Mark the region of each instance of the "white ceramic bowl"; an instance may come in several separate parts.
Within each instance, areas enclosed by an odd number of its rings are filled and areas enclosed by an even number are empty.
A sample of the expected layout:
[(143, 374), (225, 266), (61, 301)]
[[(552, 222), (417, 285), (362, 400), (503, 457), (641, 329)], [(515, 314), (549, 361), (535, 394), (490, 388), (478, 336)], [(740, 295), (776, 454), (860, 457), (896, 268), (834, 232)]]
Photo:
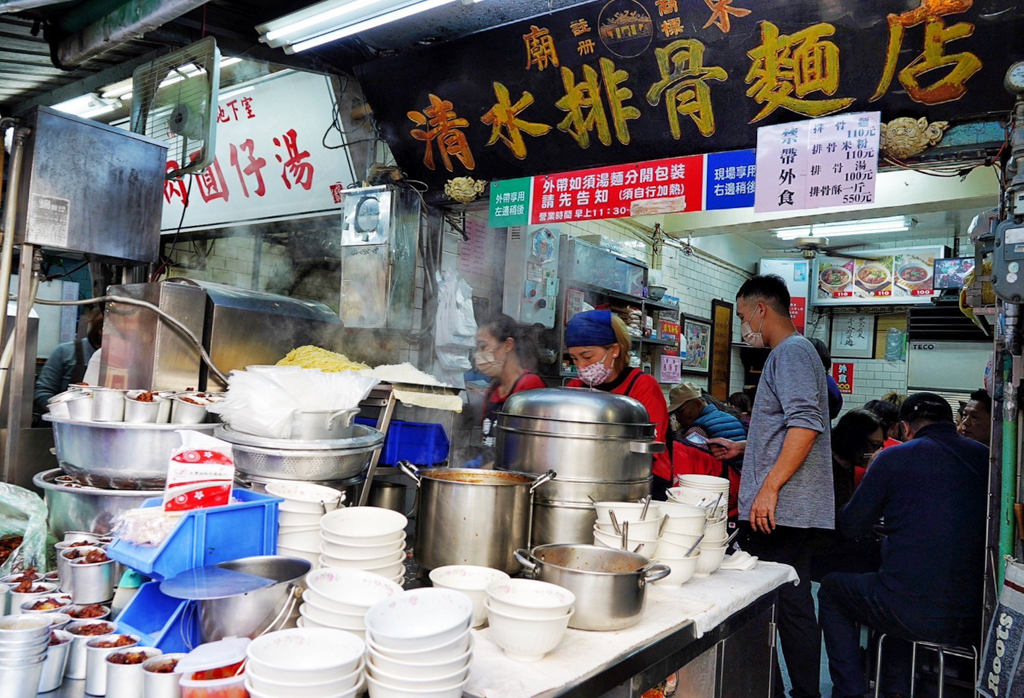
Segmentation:
[(270, 633), (257, 638), (247, 648), (248, 665), (263, 677), (275, 681), (291, 681), (298, 675), (305, 681), (312, 683), (337, 679), (354, 671), (359, 664), (365, 651), (365, 643), (358, 637), (340, 630), (297, 628)]
[(425, 649), (454, 639), (463, 633), (472, 623), (473, 604), (469, 597), (460, 592), (448, 589), (421, 588), (401, 594), (377, 603), (366, 613), (365, 624), (377, 644), (387, 648), (402, 650)]
[(337, 559), (356, 561), (370, 560), (392, 555), (397, 551), (405, 549), (406, 539), (403, 532), (402, 536), (392, 542), (368, 546), (355, 546), (347, 544), (336, 543), (329, 539), (321, 536), (321, 551)]
[(291, 512), (284, 510), (279, 510), (278, 517), (279, 526), (316, 526), (319, 528), (323, 514), (317, 513), (316, 514)]
[(522, 579), (510, 579), (493, 583), (487, 587), (489, 607), (503, 613), (509, 613), (539, 620), (562, 617), (575, 602), (575, 595), (569, 590), (559, 586), (538, 580)]
[(658, 539), (648, 540), (639, 540), (632, 537), (629, 538), (625, 547), (622, 544), (622, 537), (616, 534), (608, 534), (595, 529), (593, 533), (595, 545), (600, 545), (618, 550), (623, 550), (627, 549), (631, 552), (635, 551), (642, 555), (648, 556), (656, 547), (658, 543)]
[[(321, 521), (323, 531), (334, 536), (351, 539), (366, 545), (393, 542), (396, 533), (404, 532), (408, 522), (407, 518), (400, 513), (385, 508), (361, 506), (335, 510), (325, 515)], [(338, 540), (333, 542), (345, 543), (350, 541)]]
[(679, 476), (678, 480), (681, 486), (706, 490), (714, 492), (723, 492), (728, 493), (730, 486), (730, 481), (726, 478), (700, 474), (685, 474)]
[[(667, 495), (671, 501), (677, 502), (706, 509), (708, 517), (714, 519), (725, 513), (728, 503), (728, 496), (726, 492), (719, 500), (717, 493), (683, 487), (668, 489)], [(716, 501), (720, 502), (715, 506)]]
[(513, 616), (495, 609), (491, 604), (491, 598), (484, 602), (488, 612), (490, 638), (510, 657), (516, 661), (529, 662), (538, 661), (560, 643), (568, 626), (569, 621), (575, 610), (571, 607), (562, 616), (544, 619), (526, 619)]
[(365, 630), (365, 622), (363, 617), (355, 615), (341, 614), (336, 614), (321, 607), (309, 601), (304, 601), (300, 606), (299, 612), (302, 617), (308, 618), (321, 626), (346, 630)]
[(408, 689), (394, 686), (381, 681), (367, 674), (366, 680), (370, 698), (413, 698), (419, 696), (430, 698), (462, 698), (464, 686), (468, 683), (468, 678), (461, 683), (453, 687), (427, 690)]
[(321, 540), (319, 533), (319, 527), (301, 527), (300, 529), (286, 528), (279, 528), (277, 542), (279, 547), (310, 553), (316, 553), (320, 551)]
[(319, 594), (315, 591), (307, 588), (302, 592), (302, 601), (324, 612), (338, 617), (338, 620), (350, 622), (362, 621), (368, 608), (361, 608), (355, 611), (342, 610), (338, 610), (332, 607), (332, 602)]
[(486, 590), (491, 583), (510, 579), (509, 575), (502, 571), (486, 567), (467, 565), (450, 565), (436, 568), (429, 573), (430, 580), (434, 587), (453, 589), (468, 595), (474, 604), (473, 617), (473, 627), (478, 627), (486, 623), (486, 611), (482, 603), (487, 596)]
[[(615, 510), (617, 521), (639, 522), (644, 505), (636, 502), (616, 502), (604, 501), (594, 503), (598, 520), (611, 521), (610, 510)], [(660, 502), (651, 502), (648, 508), (646, 520), (653, 519), (660, 517)]]
[(300, 616), (296, 621), (296, 627), (300, 628), (337, 630), (349, 633), (365, 641), (365, 630), (338, 628), (320, 624), (310, 618), (301, 615), (302, 610), (306, 604), (300, 604)]
[(728, 519), (724, 517), (719, 520), (713, 522), (709, 521), (705, 528), (705, 533), (706, 539), (717, 540), (722, 540), (728, 538)]
[(724, 546), (711, 548), (701, 548), (700, 555), (693, 577), (706, 577), (718, 569), (724, 559), (727, 548)]
[[(390, 581), (395, 580), (399, 575), (404, 573), (404, 562), (399, 562), (389, 566), (362, 570), (384, 577)], [(353, 569), (358, 570), (361, 568), (354, 568), (340, 567), (338, 562), (343, 562), (322, 554), (319, 557), (319, 568), (340, 570)]]
[(416, 678), (434, 677), (451, 673), (461, 668), (467, 667), (471, 661), (473, 650), (473, 641), (472, 634), (469, 634), (469, 648), (457, 657), (438, 661), (416, 662), (398, 658), (381, 652), (368, 645), (368, 656), (374, 665), (389, 673)]
[(367, 675), (395, 687), (415, 691), (417, 694), (425, 690), (444, 689), (463, 684), (468, 678), (470, 668), (466, 666), (442, 676), (419, 678), (411, 678), (406, 675), (388, 672), (374, 665), (371, 658), (366, 667)]
[(302, 513), (323, 514), (337, 509), (342, 501), (342, 492), (338, 490), (325, 486), (302, 482), (274, 482), (266, 485), (265, 491), (272, 496), (280, 497), (285, 500), (280, 506), (293, 513)]
[[(243, 684), (246, 691), (251, 698), (293, 698), (295, 695), (294, 686), (290, 692), (280, 693), (269, 693), (258, 689), (254, 687), (248, 675), (247, 674)], [(319, 698), (353, 698), (364, 693), (366, 680), (362, 669), (358, 674), (358, 681), (356, 685), (341, 693), (333, 693)], [(303, 697), (314, 698), (315, 694), (303, 693)]]
[(277, 555), (285, 557), (289, 557), (301, 559), (309, 562), (314, 570), (320, 565), (320, 554), (317, 552), (308, 552), (290, 548), (283, 546), (277, 546)]
[(706, 530), (706, 517), (702, 514), (698, 517), (669, 517), (662, 534), (690, 535), (701, 535)]
[(396, 563), (404, 561), (406, 556), (404, 549), (400, 548), (394, 548), (389, 552), (382, 555), (364, 559), (348, 559), (343, 557), (339, 558), (327, 547), (329, 543), (321, 542), (320, 552), (332, 562), (331, 566), (340, 569), (359, 569), (366, 570), (392, 566)]
[(455, 638), (424, 649), (408, 651), (391, 649), (380, 645), (374, 638), (372, 634), (368, 632), (366, 636), (367, 645), (379, 653), (398, 660), (411, 663), (426, 663), (446, 661), (462, 655), (470, 648), (472, 640), (471, 629), (466, 627), (466, 630)]
[(660, 558), (664, 557), (673, 558), (685, 558), (693, 544), (692, 542), (686, 545), (681, 545), (671, 541), (663, 537), (656, 547), (653, 555), (649, 557)]
[(661, 513), (673, 518), (698, 518), (707, 516), (707, 511), (703, 508), (670, 500), (668, 501), (660, 502)]
[(724, 547), (726, 539), (728, 538), (724, 536), (718, 539), (711, 539), (707, 535), (701, 542), (699, 547), (702, 549)]
[(305, 698), (333, 698), (339, 694), (343, 694), (360, 683), (366, 662), (361, 660), (356, 668), (351, 672), (340, 677), (326, 681), (305, 683), (303, 674), (296, 673), (286, 681), (275, 680), (262, 676), (248, 663), (245, 672), (247, 681), (251, 684), (254, 689), (267, 695), (284, 698), (298, 694)]
[(694, 554), (687, 558), (659, 558), (654, 561), (666, 565), (672, 570), (669, 575), (653, 582), (654, 584), (664, 586), (679, 586), (683, 584), (691, 578), (696, 570), (699, 558), (701, 553), (698, 549)]
[(373, 548), (378, 546), (395, 544), (402, 540), (404, 546), (406, 535), (405, 530), (399, 531), (395, 531), (386, 535), (374, 536), (373, 539), (368, 541), (365, 537), (362, 538), (336, 534), (326, 530), (321, 524), (321, 535), (324, 540), (355, 549)]
[[(644, 521), (630, 521), (628, 527), (628, 534), (630, 538), (643, 539), (657, 539), (664, 515), (659, 515), (654, 519), (648, 513), (648, 519)], [(595, 525), (602, 531), (610, 535), (616, 535), (613, 522), (610, 520), (603, 520), (599, 518)]]
[(676, 533), (665, 531), (660, 540), (675, 544), (687, 548), (694, 545), (699, 541), (706, 539), (706, 533), (702, 540), (701, 534), (690, 534)]
[(324, 599), (323, 606), (329, 610), (348, 613), (364, 613), (372, 606), (378, 602), (404, 592), (402, 588), (389, 580), (372, 573), (356, 570), (321, 569), (308, 573), (305, 580), (308, 590), (312, 592), (317, 600)]

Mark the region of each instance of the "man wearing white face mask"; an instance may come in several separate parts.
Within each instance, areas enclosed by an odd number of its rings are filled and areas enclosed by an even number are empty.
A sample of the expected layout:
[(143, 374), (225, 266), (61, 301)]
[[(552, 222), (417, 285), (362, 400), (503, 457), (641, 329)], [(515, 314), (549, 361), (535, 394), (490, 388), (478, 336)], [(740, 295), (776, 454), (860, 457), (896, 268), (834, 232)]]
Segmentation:
[[(666, 400), (658, 383), (651, 375), (629, 365), (628, 357), (631, 347), (631, 338), (623, 320), (606, 309), (579, 312), (571, 318), (565, 329), (564, 342), (570, 356), (578, 371), (579, 378), (570, 382), (567, 387), (588, 387), (634, 398), (646, 407), (650, 421), (656, 425), (656, 441), (666, 442), (669, 420)], [(652, 493), (655, 499), (666, 500), (665, 491), (671, 486), (672, 464), (670, 451), (666, 449), (654, 456)]]
[(780, 588), (779, 629), (781, 645), (793, 686), (792, 698), (819, 697), (821, 631), (815, 613), (810, 583), (810, 541), (815, 529), (834, 529), (835, 520), (827, 385), (818, 355), (812, 344), (797, 332), (789, 316), (790, 297), (784, 281), (776, 275), (755, 276), (743, 284), (737, 295), (737, 312), (742, 322), (742, 338), (752, 347), (771, 348), (757, 389), (746, 443), (721, 439), (708, 440), (714, 456), (724, 459), (744, 456), (739, 496), (739, 513), (742, 531), (741, 548), (759, 558), (792, 565), (801, 579), (798, 584)]

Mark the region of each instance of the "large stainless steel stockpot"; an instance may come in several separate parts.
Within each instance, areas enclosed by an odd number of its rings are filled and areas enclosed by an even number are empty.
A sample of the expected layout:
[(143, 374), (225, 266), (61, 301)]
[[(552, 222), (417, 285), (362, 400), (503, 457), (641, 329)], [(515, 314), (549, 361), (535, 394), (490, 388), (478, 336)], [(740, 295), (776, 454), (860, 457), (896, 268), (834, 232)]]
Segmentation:
[(145, 490), (131, 489), (127, 490), (107, 489), (79, 485), (71, 482), (58, 482), (58, 478), (69, 480), (61, 469), (54, 469), (37, 473), (33, 478), (33, 484), (43, 490), (48, 512), (48, 527), (59, 541), (67, 531), (86, 531), (102, 534), (109, 533), (115, 518), (125, 511), (140, 507), (146, 498), (162, 496), (164, 490)]
[(648, 558), (634, 553), (589, 545), (550, 544), (516, 552), (515, 557), (533, 578), (558, 585), (572, 591), (576, 596), (575, 612), (569, 622), (569, 627), (585, 630), (608, 631), (629, 627), (639, 622), (644, 608), (646, 585), (670, 574), (670, 568), (660, 564), (652, 564)]
[(543, 472), (552, 466), (557, 468), (560, 477), (571, 481), (620, 482), (643, 480), (650, 477), (652, 454), (664, 450), (664, 444), (655, 441), (655, 427), (642, 403), (630, 397), (580, 388), (552, 388), (527, 391), (509, 396), (497, 418), (496, 467), (520, 472)]
[(534, 490), (555, 476), (554, 470), (539, 476), (528, 473), (466, 469), (435, 468), (419, 470), (404, 460), (398, 466), (417, 483), (417, 517), (414, 550), (415, 560), (425, 571), (456, 564), (490, 567), (512, 574), (520, 570), (515, 558), (515, 550), (529, 545)]

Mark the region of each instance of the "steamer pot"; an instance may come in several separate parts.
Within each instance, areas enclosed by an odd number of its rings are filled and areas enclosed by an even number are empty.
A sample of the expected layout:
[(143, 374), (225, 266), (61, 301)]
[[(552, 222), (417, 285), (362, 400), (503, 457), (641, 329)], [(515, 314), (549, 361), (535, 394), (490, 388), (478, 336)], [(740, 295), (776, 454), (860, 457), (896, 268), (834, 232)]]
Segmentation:
[(114, 518), (127, 510), (140, 507), (147, 498), (162, 496), (163, 490), (147, 490), (131, 489), (125, 490), (107, 489), (54, 482), (57, 478), (65, 475), (59, 468), (37, 473), (33, 478), (33, 484), (44, 491), (48, 512), (48, 527), (57, 539), (61, 540), (67, 531), (86, 531), (102, 534), (110, 533)]

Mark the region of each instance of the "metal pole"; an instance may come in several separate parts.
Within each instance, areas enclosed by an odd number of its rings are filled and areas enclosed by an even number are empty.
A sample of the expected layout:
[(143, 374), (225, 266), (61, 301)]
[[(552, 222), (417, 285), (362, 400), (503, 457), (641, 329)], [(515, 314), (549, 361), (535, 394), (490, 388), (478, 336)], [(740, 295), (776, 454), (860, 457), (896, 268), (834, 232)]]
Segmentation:
[(1012, 373), (1012, 355), (1004, 354), (1003, 361), (1004, 391), (1002, 433), (1002, 452), (1001, 497), (999, 541), (999, 588), (1002, 587), (1005, 567), (1002, 561), (1007, 556), (1013, 556), (1015, 551), (1014, 538), (1014, 506), (1017, 496), (1017, 423), (1016, 388)]
[(34, 245), (22, 244), (19, 262), (19, 277), (14, 334), (14, 360), (11, 368), (12, 374), (10, 383), (7, 434), (3, 467), (3, 482), (13, 482), (15, 464), (18, 464), (18, 452), (22, 422), (21, 407), (26, 386), (31, 390), (32, 382), (26, 374), (24, 357), (27, 351), (29, 315), (32, 307), (31, 298), (32, 279), (36, 271), (38, 249)]
[[(17, 217), (17, 201), (19, 193), (24, 148), (25, 142), (30, 134), (30, 130), (23, 127), (15, 127), (11, 153), (4, 218), (2, 247), (0, 247), (0, 289), (4, 294), (8, 294), (10, 282)], [(0, 339), (5, 335), (7, 313), (5, 304), (3, 310), (0, 314)], [(1, 138), (5, 129), (0, 129)]]

